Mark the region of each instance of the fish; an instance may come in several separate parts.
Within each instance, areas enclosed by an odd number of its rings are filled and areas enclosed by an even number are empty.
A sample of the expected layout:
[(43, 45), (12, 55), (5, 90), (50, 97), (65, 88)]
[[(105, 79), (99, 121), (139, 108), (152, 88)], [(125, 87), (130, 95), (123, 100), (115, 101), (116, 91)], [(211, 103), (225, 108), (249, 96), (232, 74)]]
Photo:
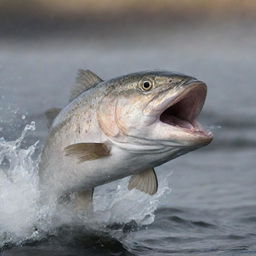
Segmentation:
[(207, 145), (213, 140), (213, 134), (202, 126), (197, 120), (205, 101), (207, 93), (207, 85), (194, 77), (179, 73), (167, 71), (145, 71), (128, 74), (104, 81), (97, 75), (89, 70), (79, 70), (75, 85), (71, 90), (69, 102), (63, 109), (54, 108), (45, 113), (49, 120), (50, 131), (41, 154), (41, 159), (39, 165), (39, 173), (40, 187), (43, 194), (56, 200), (64, 195), (71, 194), (75, 195), (77, 207), (84, 210), (93, 200), (93, 192), (95, 187), (129, 176), (128, 190), (136, 189), (150, 195), (157, 193), (158, 187), (158, 182), (155, 168), (179, 156)]

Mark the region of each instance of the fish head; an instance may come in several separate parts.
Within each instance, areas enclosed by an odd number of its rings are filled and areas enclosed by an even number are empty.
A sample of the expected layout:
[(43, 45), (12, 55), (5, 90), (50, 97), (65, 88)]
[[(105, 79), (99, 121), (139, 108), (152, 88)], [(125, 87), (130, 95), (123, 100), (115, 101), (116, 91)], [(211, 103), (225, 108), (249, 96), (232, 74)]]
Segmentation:
[(99, 119), (102, 129), (113, 141), (149, 145), (160, 145), (166, 148), (182, 148), (184, 152), (192, 150), (206, 145), (211, 142), (213, 137), (211, 133), (203, 128), (197, 120), (204, 104), (207, 92), (207, 87), (205, 83), (196, 79), (196, 78), (173, 72), (153, 71), (155, 72), (146, 72), (136, 73), (110, 80), (108, 83), (111, 88), (106, 96), (99, 112)]

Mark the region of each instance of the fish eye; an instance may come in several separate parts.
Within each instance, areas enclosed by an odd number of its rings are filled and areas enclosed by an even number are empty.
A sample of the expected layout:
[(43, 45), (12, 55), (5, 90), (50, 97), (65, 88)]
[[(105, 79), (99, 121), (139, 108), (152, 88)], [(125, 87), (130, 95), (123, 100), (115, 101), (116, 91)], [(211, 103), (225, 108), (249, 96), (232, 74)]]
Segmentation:
[(153, 85), (151, 81), (147, 80), (145, 81), (143, 81), (142, 84), (142, 89), (145, 91), (149, 91), (152, 87)]

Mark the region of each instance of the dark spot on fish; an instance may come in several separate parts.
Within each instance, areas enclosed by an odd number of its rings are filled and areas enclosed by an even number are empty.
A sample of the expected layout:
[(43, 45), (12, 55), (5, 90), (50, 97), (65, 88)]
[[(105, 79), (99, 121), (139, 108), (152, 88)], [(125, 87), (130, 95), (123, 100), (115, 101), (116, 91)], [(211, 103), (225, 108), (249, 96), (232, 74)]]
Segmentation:
[(81, 130), (80, 131), (80, 126), (78, 126), (77, 129), (78, 134), (80, 134)]

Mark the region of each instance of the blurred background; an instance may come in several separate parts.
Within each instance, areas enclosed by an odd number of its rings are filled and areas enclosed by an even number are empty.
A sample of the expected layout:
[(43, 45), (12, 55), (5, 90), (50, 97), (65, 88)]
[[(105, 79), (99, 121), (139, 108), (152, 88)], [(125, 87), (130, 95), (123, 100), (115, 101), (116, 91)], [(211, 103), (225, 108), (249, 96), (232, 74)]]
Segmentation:
[(128, 1), (110, 0), (101, 1), (89, 0), (0, 0), (0, 136), (10, 140), (19, 137), (24, 125), (32, 121), (36, 122), (37, 130), (26, 139), (27, 146), (39, 139), (41, 146), (48, 132), (44, 113), (48, 108), (65, 106), (68, 102), (69, 90), (75, 80), (77, 70), (81, 68), (90, 69), (105, 80), (119, 75), (141, 70), (160, 69), (176, 71), (197, 77), (208, 84), (208, 97), (200, 120), (216, 135), (214, 141), (207, 147), (189, 154), (158, 168), (160, 185), (166, 178), (168, 173), (173, 172), (169, 180), (172, 192), (168, 197), (161, 198), (155, 222), (147, 228), (155, 231), (150, 237), (143, 231), (134, 232), (123, 242), (128, 251), (137, 255), (168, 255), (172, 252), (181, 255), (205, 255), (242, 255), (256, 255), (256, 223), (255, 219), (256, 205), (255, 197), (256, 191), (255, 151), (256, 147), (256, 100), (255, 70), (256, 64), (256, 1), (246, 0), (217, 0), (213, 1), (199, 0), (152, 0)]
[[(196, 0), (192, 1), (188, 0), (182, 0), (178, 1), (170, 0), (142, 0), (138, 1), (134, 0), (123, 1), (117, 0), (74, 0), (70, 1), (56, 0), (1, 0), (0, 5), (1, 29), (1, 36), (16, 37), (25, 37), (40, 38), (46, 36), (73, 35), (91, 39), (89, 38), (96, 36), (103, 38), (108, 37), (114, 33), (121, 32), (127, 29), (139, 32), (141, 28), (140, 34), (147, 34), (147, 29), (151, 28), (163, 30), (184, 23), (192, 25), (196, 23), (201, 25), (207, 21), (223, 22), (229, 20), (246, 20), (255, 18), (256, 4), (254, 1), (246, 0), (218, 0), (214, 1)], [(131, 35), (127, 33), (127, 38)]]

